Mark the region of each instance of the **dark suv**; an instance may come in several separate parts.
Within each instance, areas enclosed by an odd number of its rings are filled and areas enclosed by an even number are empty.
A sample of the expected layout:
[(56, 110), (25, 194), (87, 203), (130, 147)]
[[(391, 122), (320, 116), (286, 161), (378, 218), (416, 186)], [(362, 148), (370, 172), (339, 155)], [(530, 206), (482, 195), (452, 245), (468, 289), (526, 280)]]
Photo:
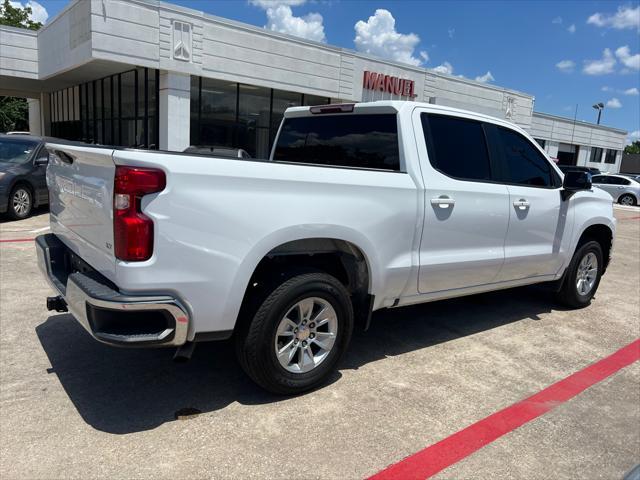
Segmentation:
[(44, 145), (44, 138), (30, 135), (8, 135), (0, 134), (0, 213), (8, 213), (13, 219), (23, 219), (29, 216), (34, 208), (44, 204), (48, 204), (48, 192), (46, 182), (46, 168), (48, 161), (48, 153)]
[(558, 166), (563, 173), (565, 173), (569, 171), (580, 171), (589, 173), (592, 175), (597, 175), (601, 173), (601, 172), (598, 168), (592, 167), (581, 166), (569, 165), (558, 165)]

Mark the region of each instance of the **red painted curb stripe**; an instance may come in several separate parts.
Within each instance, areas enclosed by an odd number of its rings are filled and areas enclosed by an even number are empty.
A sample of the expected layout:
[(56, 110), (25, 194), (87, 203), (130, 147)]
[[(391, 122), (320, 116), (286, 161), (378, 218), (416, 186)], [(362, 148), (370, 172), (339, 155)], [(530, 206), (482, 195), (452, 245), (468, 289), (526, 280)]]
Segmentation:
[(0, 243), (4, 243), (21, 242), (33, 242), (34, 240), (34, 238), (22, 238), (18, 239), (0, 239)]
[(625, 220), (640, 219), (640, 214), (639, 216), (625, 217), (620, 218), (620, 220)]
[(640, 338), (609, 356), (567, 377), (524, 400), (508, 407), (418, 452), (370, 477), (376, 480), (399, 479), (426, 479), (468, 456), (507, 433), (546, 413), (627, 366), (640, 359)]

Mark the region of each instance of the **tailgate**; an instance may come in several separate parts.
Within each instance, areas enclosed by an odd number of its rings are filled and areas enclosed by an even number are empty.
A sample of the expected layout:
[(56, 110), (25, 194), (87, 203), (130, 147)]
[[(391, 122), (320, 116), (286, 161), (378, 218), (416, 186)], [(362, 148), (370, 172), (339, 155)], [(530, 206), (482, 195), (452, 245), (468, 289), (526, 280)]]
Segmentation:
[(75, 253), (110, 280), (115, 281), (115, 258), (113, 250), (113, 218), (112, 213), (115, 166), (112, 158), (113, 150), (108, 148), (47, 143), (46, 147), (51, 153), (47, 171), (47, 184), (49, 189), (51, 230)]

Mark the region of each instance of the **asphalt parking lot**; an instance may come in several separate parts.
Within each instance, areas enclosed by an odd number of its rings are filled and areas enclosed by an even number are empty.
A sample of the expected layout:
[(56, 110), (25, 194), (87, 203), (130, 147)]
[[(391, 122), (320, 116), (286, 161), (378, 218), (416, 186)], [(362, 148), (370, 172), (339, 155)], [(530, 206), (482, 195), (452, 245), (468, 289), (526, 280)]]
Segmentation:
[[(350, 351), (329, 386), (295, 398), (276, 397), (263, 392), (242, 374), (229, 343), (200, 344), (189, 364), (173, 364), (171, 350), (124, 350), (107, 347), (92, 340), (70, 315), (47, 312), (44, 299), (52, 293), (38, 271), (32, 238), (48, 227), (46, 212), (24, 221), (0, 223), (0, 477), (4, 479), (33, 478), (365, 478), (524, 399), (610, 355), (640, 338), (640, 209), (616, 209), (618, 228), (614, 259), (591, 306), (578, 312), (559, 309), (546, 289), (535, 286), (376, 313), (370, 331), (355, 333)], [(438, 472), (434, 478), (475, 479), (595, 479), (618, 479), (640, 462), (640, 362), (635, 361), (546, 412)]]

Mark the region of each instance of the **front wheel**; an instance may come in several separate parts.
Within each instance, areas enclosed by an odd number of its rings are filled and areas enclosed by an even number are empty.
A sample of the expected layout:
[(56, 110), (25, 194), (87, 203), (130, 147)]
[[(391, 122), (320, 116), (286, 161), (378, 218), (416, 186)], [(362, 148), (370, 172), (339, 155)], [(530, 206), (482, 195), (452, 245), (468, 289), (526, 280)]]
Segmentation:
[(562, 287), (557, 296), (558, 300), (563, 304), (571, 308), (581, 308), (589, 305), (599, 285), (604, 265), (603, 260), (602, 248), (598, 242), (594, 241), (588, 241), (579, 247), (576, 251), (567, 270)]
[(314, 388), (325, 382), (335, 369), (340, 358), (349, 344), (353, 326), (353, 311), (349, 295), (344, 286), (332, 276), (322, 273), (308, 273), (291, 278), (280, 285), (264, 300), (247, 326), (236, 337), (238, 358), (243, 369), (256, 383), (272, 393), (283, 394), (297, 394)]
[(33, 206), (33, 198), (29, 189), (23, 185), (19, 185), (12, 190), (9, 199), (8, 211), (12, 218), (18, 220), (27, 218), (31, 213)]
[(618, 202), (622, 205), (633, 206), (637, 204), (637, 202), (634, 196), (630, 194), (623, 194), (618, 200)]

